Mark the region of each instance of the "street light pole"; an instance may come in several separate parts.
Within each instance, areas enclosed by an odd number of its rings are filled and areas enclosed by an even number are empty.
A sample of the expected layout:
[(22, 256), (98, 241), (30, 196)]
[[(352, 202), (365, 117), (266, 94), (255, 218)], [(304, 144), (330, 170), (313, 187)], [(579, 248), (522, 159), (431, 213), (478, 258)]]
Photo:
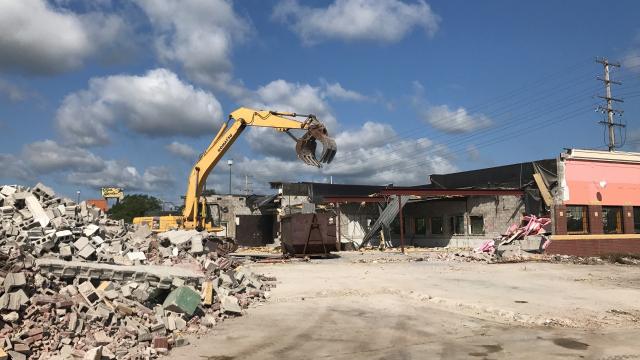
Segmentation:
[(228, 163), (229, 167), (229, 190), (228, 194), (231, 195), (232, 193), (232, 174), (231, 169), (233, 164), (233, 160), (231, 159), (229, 159), (227, 163)]
[(81, 203), (80, 202), (80, 194), (81, 194), (80, 190), (78, 190), (76, 191), (77, 197), (76, 205), (77, 204)]

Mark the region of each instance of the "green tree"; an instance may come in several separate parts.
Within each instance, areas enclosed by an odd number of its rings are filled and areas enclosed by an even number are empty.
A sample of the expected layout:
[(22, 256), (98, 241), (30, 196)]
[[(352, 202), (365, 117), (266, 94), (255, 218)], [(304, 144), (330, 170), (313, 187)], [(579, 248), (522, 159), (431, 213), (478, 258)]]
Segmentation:
[(133, 218), (136, 217), (149, 215), (152, 213), (162, 211), (162, 201), (159, 199), (152, 196), (140, 194), (133, 194), (131, 195), (127, 195), (117, 204), (112, 207), (108, 212), (110, 218), (118, 220), (123, 219), (128, 223), (131, 223)]

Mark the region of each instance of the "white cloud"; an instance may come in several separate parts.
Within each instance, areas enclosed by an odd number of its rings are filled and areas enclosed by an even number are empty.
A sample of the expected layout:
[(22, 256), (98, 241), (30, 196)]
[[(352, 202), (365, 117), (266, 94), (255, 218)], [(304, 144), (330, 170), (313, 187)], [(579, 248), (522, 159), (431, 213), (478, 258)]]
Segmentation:
[(328, 98), (347, 101), (365, 101), (369, 99), (368, 97), (362, 94), (355, 91), (346, 89), (342, 87), (341, 83), (335, 83), (331, 84), (323, 81), (324, 91), (324, 96)]
[(190, 162), (195, 161), (197, 156), (198, 156), (198, 152), (192, 147), (186, 144), (175, 141), (165, 147), (170, 153)]
[(333, 124), (337, 123), (335, 117), (331, 114), (330, 107), (326, 101), (321, 87), (315, 87), (307, 84), (294, 83), (279, 79), (270, 82), (266, 85), (261, 87), (256, 90), (254, 99), (248, 100), (257, 106), (271, 110), (275, 110), (287, 112), (296, 112), (302, 114), (310, 113), (315, 115), (324, 122)]
[(34, 174), (25, 163), (19, 158), (14, 155), (10, 154), (6, 154), (0, 153), (0, 179), (9, 180), (15, 180), (28, 181), (34, 178)]
[(11, 102), (17, 102), (26, 100), (30, 95), (24, 90), (18, 86), (7, 81), (1, 78), (0, 79), (0, 95), (6, 96)]
[(52, 140), (45, 140), (31, 143), (24, 146), (21, 157), (29, 166), (32, 170), (39, 174), (44, 174), (58, 171), (73, 170), (81, 170), (89, 172), (99, 170), (103, 167), (104, 160), (98, 156), (85, 149), (73, 146), (63, 146)]
[(362, 148), (367, 148), (380, 147), (386, 145), (395, 138), (396, 134), (391, 125), (368, 121), (363, 124), (361, 128), (354, 131), (346, 131), (339, 133), (336, 137), (336, 142), (340, 145), (340, 150), (348, 152)]
[(434, 173), (445, 173), (457, 170), (446, 148), (433, 142), (426, 138), (395, 140), (391, 146), (388, 140), (395, 139), (397, 134), (389, 124), (366, 122), (359, 130), (341, 132), (336, 138), (339, 150), (333, 163), (323, 168), (323, 173), (327, 175), (333, 175), (335, 180), (343, 183), (380, 184), (393, 183), (397, 185), (414, 185), (426, 183), (428, 175)]
[(104, 162), (104, 167), (99, 171), (88, 172), (78, 171), (70, 173), (67, 177), (68, 182), (97, 189), (103, 187), (112, 186), (124, 188), (127, 192), (134, 191), (159, 191), (173, 185), (174, 181), (171, 171), (165, 167), (148, 167), (142, 174), (134, 167), (123, 161), (108, 160)]
[(164, 69), (157, 69), (148, 72), (143, 76), (117, 75), (90, 79), (88, 89), (67, 95), (56, 115), (56, 124), (63, 138), (73, 144), (84, 146), (104, 145), (109, 143), (113, 135), (109, 130), (123, 128), (141, 134), (154, 137), (179, 135), (194, 136), (213, 133), (220, 124), (222, 116), (221, 106), (217, 99), (210, 93), (183, 82), (171, 71)]
[(147, 167), (141, 174), (137, 168), (124, 161), (105, 160), (89, 151), (79, 147), (64, 146), (52, 140), (43, 140), (25, 145), (19, 155), (7, 154), (0, 154), (0, 179), (7, 180), (41, 181), (49, 175), (64, 175), (68, 183), (95, 188), (107, 186), (119, 186), (131, 191), (156, 191), (168, 188), (174, 185), (173, 175), (168, 168), (155, 166)]
[(624, 69), (629, 69), (630, 71), (637, 72), (635, 73), (640, 72), (640, 50), (635, 49), (637, 50), (633, 50), (629, 51), (622, 61), (622, 65)]
[[(327, 181), (331, 175), (336, 183), (371, 184), (380, 185), (390, 183), (401, 185), (414, 185), (427, 183), (428, 175), (435, 173), (449, 173), (457, 170), (447, 149), (425, 138), (403, 140), (394, 142), (392, 146), (388, 144), (388, 140), (397, 136), (390, 124), (368, 122), (358, 129), (339, 133), (336, 137), (338, 152), (333, 162), (320, 169), (308, 166), (298, 160), (271, 155), (259, 158), (248, 157), (235, 159), (233, 173), (238, 175), (234, 176), (233, 190), (243, 189), (244, 174), (252, 175), (253, 188), (265, 190), (265, 184), (269, 181)], [(213, 172), (209, 183), (220, 191), (227, 192), (227, 174), (220, 172)]]
[[(252, 108), (285, 112), (295, 112), (301, 114), (315, 114), (320, 121), (324, 123), (331, 134), (336, 134), (337, 122), (323, 94), (323, 89), (306, 84), (292, 83), (279, 78), (257, 89), (251, 97), (241, 101)], [(295, 143), (286, 135), (267, 128), (250, 128), (247, 132), (246, 137), (252, 149), (262, 154), (292, 160), (296, 158), (295, 149)], [(297, 132), (297, 136), (302, 134)]]
[[(425, 138), (398, 141), (396, 133), (391, 125), (370, 121), (366, 122), (358, 129), (339, 132), (338, 122), (334, 116), (328, 103), (327, 84), (320, 86), (287, 82), (283, 80), (275, 80), (255, 91), (252, 98), (246, 99), (242, 102), (253, 108), (302, 113), (313, 113), (326, 124), (330, 135), (336, 139), (338, 150), (336, 157), (332, 163), (320, 169), (314, 168), (304, 164), (296, 158), (294, 141), (289, 141), (288, 136), (276, 132), (271, 129), (250, 128), (247, 135), (248, 145), (262, 156), (234, 160), (234, 173), (240, 174), (244, 172), (254, 175), (256, 183), (278, 180), (296, 181), (303, 180), (311, 180), (320, 181), (333, 175), (335, 180), (344, 183), (380, 184), (391, 183), (408, 185), (426, 183), (428, 175), (432, 173), (444, 173), (457, 170), (446, 149)], [(390, 140), (394, 141), (393, 146), (389, 145)], [(242, 186), (239, 182), (234, 188)], [(225, 186), (219, 190), (227, 191)]]
[(43, 0), (22, 0), (18, 1), (0, 1), (0, 47), (2, 51), (0, 58), (0, 70), (7, 70), (33, 74), (47, 75), (67, 71), (81, 66), (84, 60), (108, 48), (113, 49), (114, 45), (119, 43), (129, 31), (124, 21), (119, 16), (96, 13), (77, 14), (64, 9), (57, 8)]
[(150, 0), (135, 0), (147, 15), (155, 32), (155, 47), (160, 60), (167, 62), (176, 62), (182, 65), (187, 74), (192, 80), (238, 95), (244, 91), (242, 85), (233, 81), (231, 76), (232, 64), (230, 58), (234, 42), (241, 41), (247, 36), (252, 23), (238, 14), (234, 11), (232, 2), (228, 0), (166, 0), (162, 1)]
[(438, 105), (429, 108), (424, 115), (425, 120), (432, 126), (435, 128), (448, 133), (460, 133), (469, 132), (488, 127), (492, 124), (491, 119), (482, 114), (469, 114), (466, 109), (462, 107), (458, 107), (457, 109), (451, 109), (446, 105)]
[(313, 44), (327, 39), (354, 40), (370, 40), (388, 42), (395, 42), (400, 40), (415, 28), (423, 28), (430, 37), (439, 29), (440, 18), (424, 0), (408, 2), (397, 0), (336, 0), (325, 8), (317, 8), (302, 5), (296, 0), (282, 0), (274, 9), (272, 17), (281, 22), (289, 24), (292, 30), (307, 44)]

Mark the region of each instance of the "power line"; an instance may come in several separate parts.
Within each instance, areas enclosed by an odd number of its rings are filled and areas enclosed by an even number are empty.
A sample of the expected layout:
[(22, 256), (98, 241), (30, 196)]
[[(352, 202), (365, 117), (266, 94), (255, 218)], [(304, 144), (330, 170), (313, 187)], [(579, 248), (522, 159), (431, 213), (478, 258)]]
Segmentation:
[[(467, 113), (471, 114), (479, 112), (483, 109), (488, 109), (495, 104), (505, 104), (494, 110), (488, 112), (484, 112), (483, 115), (493, 118), (508, 113), (510, 109), (516, 108), (523, 103), (531, 104), (532, 99), (542, 99), (550, 96), (550, 90), (543, 87), (548, 86), (554, 89), (555, 94), (562, 90), (573, 88), (577, 85), (587, 80), (583, 73), (578, 76), (569, 80), (556, 76), (557, 72), (553, 72), (531, 83), (520, 87), (493, 98), (484, 103), (477, 104), (466, 108)], [(387, 146), (394, 145), (402, 142), (406, 139), (413, 139), (417, 136), (428, 133), (431, 130), (421, 119), (417, 121), (420, 125), (407, 129), (397, 133), (387, 142)], [(434, 121), (429, 123), (437, 129), (437, 125), (443, 125), (456, 119), (456, 114), (450, 116), (446, 116)], [(559, 71), (565, 76), (582, 68), (582, 61), (567, 68), (564, 68)], [(348, 152), (342, 152), (338, 154), (339, 158), (347, 158), (359, 150), (353, 150)], [(435, 137), (430, 137), (430, 140), (451, 136), (448, 132), (438, 132)], [(545, 81), (550, 77), (561, 82), (564, 87), (559, 87), (552, 83)], [(517, 99), (517, 101), (510, 103), (508, 101)], [(535, 90), (542, 86), (540, 91)], [(406, 136), (400, 136), (403, 134), (409, 134)], [(522, 93), (523, 98), (519, 98)]]

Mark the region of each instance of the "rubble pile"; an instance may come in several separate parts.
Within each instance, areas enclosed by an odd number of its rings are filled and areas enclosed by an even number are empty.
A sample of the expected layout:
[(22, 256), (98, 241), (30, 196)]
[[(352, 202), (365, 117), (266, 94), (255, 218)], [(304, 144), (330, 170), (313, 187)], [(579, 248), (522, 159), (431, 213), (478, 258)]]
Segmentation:
[(150, 359), (166, 353), (173, 347), (187, 345), (187, 334), (201, 334), (226, 317), (240, 315), (251, 302), (265, 299), (271, 279), (252, 273), (237, 260), (226, 256), (227, 250), (208, 233), (182, 230), (155, 235), (146, 227), (129, 227), (121, 221), (110, 220), (99, 209), (58, 197), (46, 186), (39, 184), (34, 187), (0, 186), (0, 359)]

